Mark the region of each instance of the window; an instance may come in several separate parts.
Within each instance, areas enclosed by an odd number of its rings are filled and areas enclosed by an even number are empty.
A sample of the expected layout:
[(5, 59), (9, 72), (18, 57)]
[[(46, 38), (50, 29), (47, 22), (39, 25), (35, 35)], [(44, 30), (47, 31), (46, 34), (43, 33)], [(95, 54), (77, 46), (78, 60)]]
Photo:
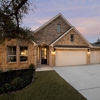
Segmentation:
[(70, 41), (73, 42), (74, 40), (74, 34), (71, 34), (70, 37)]
[(26, 47), (20, 47), (20, 62), (22, 62), (27, 61), (28, 57), (27, 58), (28, 53), (27, 55), (28, 51), (28, 48)]
[(16, 62), (16, 46), (8, 46), (8, 62)]
[(57, 32), (60, 33), (61, 31), (61, 25), (59, 23), (57, 26)]

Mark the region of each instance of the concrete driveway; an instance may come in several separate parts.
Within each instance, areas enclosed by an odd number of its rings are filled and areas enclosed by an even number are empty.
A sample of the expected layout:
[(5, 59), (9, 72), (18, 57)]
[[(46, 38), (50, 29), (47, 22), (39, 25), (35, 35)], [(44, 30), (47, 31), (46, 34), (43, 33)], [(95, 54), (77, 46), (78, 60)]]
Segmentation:
[(100, 100), (100, 64), (94, 64), (96, 65), (91, 65), (77, 66), (61, 67), (54, 67), (54, 70), (64, 79), (70, 84), (80, 93), (86, 98), (88, 99), (86, 100)]

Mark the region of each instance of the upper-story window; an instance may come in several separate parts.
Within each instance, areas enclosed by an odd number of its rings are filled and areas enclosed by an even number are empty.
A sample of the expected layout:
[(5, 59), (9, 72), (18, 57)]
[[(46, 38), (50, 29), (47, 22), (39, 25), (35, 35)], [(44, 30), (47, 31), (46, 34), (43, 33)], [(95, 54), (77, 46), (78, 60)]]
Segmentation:
[(8, 46), (8, 62), (16, 62), (16, 46)]
[(61, 31), (61, 25), (59, 23), (57, 26), (57, 32), (60, 33)]
[(74, 34), (71, 34), (70, 37), (70, 41), (73, 42), (74, 40)]

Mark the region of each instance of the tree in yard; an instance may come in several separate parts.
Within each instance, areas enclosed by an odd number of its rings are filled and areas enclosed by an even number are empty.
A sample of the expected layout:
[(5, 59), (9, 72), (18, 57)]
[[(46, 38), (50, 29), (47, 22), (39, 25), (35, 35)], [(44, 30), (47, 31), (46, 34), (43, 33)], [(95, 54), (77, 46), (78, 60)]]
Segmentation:
[[(26, 13), (27, 15), (30, 9), (30, 6), (33, 4), (28, 0), (0, 0), (0, 43), (2, 43), (6, 39), (11, 40), (9, 39), (13, 39), (17, 38), (15, 39), (27, 40), (29, 41), (32, 37), (31, 32), (29, 28), (24, 28), (20, 27), (21, 22), (22, 24), (23, 16), (24, 18)], [(35, 7), (35, 5), (32, 6)], [(34, 8), (33, 9), (34, 11)]]
[(98, 39), (97, 42), (100, 42), (100, 39)]

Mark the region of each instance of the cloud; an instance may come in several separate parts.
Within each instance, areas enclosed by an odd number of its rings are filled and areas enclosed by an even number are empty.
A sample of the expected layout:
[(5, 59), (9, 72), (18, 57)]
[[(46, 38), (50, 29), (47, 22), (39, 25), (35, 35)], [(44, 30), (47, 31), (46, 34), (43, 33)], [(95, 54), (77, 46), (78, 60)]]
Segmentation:
[(47, 19), (35, 19), (34, 21), (38, 23), (43, 24), (49, 20)]
[[(91, 18), (73, 18), (69, 19), (72, 24), (77, 28), (80, 30), (82, 30), (82, 32), (84, 32), (85, 35), (86, 33), (89, 34), (90, 34), (91, 31), (91, 34), (95, 34), (93, 33), (99, 34), (96, 32), (100, 32), (100, 18), (98, 17), (95, 17)], [(85, 33), (85, 32), (86, 30), (90, 30), (89, 31)], [(84, 29), (85, 31), (83, 31)]]
[(25, 20), (24, 18), (24, 23), (27, 24), (36, 23), (43, 24), (49, 20), (47, 18), (45, 19), (46, 18), (42, 19), (30, 18), (31, 19), (27, 18)]
[[(87, 38), (87, 36), (89, 41), (94, 41), (95, 42), (99, 37), (100, 39), (100, 18), (98, 17), (93, 17), (91, 18), (73, 18), (69, 19), (69, 22), (76, 27), (79, 31), (81, 33)], [(91, 40), (92, 37), (94, 40)]]
[(33, 31), (40, 27), (41, 26), (49, 20), (43, 20), (45, 19), (41, 20), (35, 19), (34, 22), (39, 24), (35, 24), (31, 26), (31, 30), (33, 30)]
[(89, 39), (90, 41), (90, 39), (95, 37), (95, 42), (96, 40), (96, 38), (100, 37), (100, 22), (99, 24), (100, 20), (100, 0), (71, 0), (73, 1), (69, 0), (48, 0), (50, 1), (46, 0), (36, 0), (35, 3), (37, 7), (35, 11), (36, 12), (34, 15), (34, 13), (30, 11), (30, 15), (29, 13), (28, 15), (24, 20), (24, 25), (31, 27), (33, 31), (34, 30), (38, 28), (38, 27), (42, 25), (56, 15), (56, 14), (61, 13), (66, 17), (64, 18), (67, 18), (71, 24), (77, 28), (85, 37), (89, 37), (86, 39)]
[(47, 19), (43, 18), (45, 19), (39, 19), (33, 18), (35, 19), (28, 19), (24, 20), (24, 26), (26, 23), (26, 25), (31, 27), (31, 31), (32, 29), (33, 31), (40, 27), (41, 26), (49, 20), (50, 19), (45, 18)]
[(33, 26), (32, 25), (31, 30), (33, 30), (33, 31), (39, 28), (39, 25), (35, 26)]
[(42, 13), (40, 12), (47, 13), (58, 13), (62, 12), (60, 13), (64, 12), (62, 13), (67, 13), (67, 15), (71, 17), (73, 16), (77, 16), (77, 14), (79, 15), (83, 15), (87, 16), (91, 15), (89, 16), (98, 15), (96, 14), (100, 13), (100, 6), (98, 2), (100, 2), (99, 0), (71, 0), (73, 1), (69, 0), (53, 0), (45, 1), (45, 2), (44, 4), (44, 0), (39, 2), (39, 0), (38, 0), (37, 5), (37, 11), (36, 9), (37, 13)]

